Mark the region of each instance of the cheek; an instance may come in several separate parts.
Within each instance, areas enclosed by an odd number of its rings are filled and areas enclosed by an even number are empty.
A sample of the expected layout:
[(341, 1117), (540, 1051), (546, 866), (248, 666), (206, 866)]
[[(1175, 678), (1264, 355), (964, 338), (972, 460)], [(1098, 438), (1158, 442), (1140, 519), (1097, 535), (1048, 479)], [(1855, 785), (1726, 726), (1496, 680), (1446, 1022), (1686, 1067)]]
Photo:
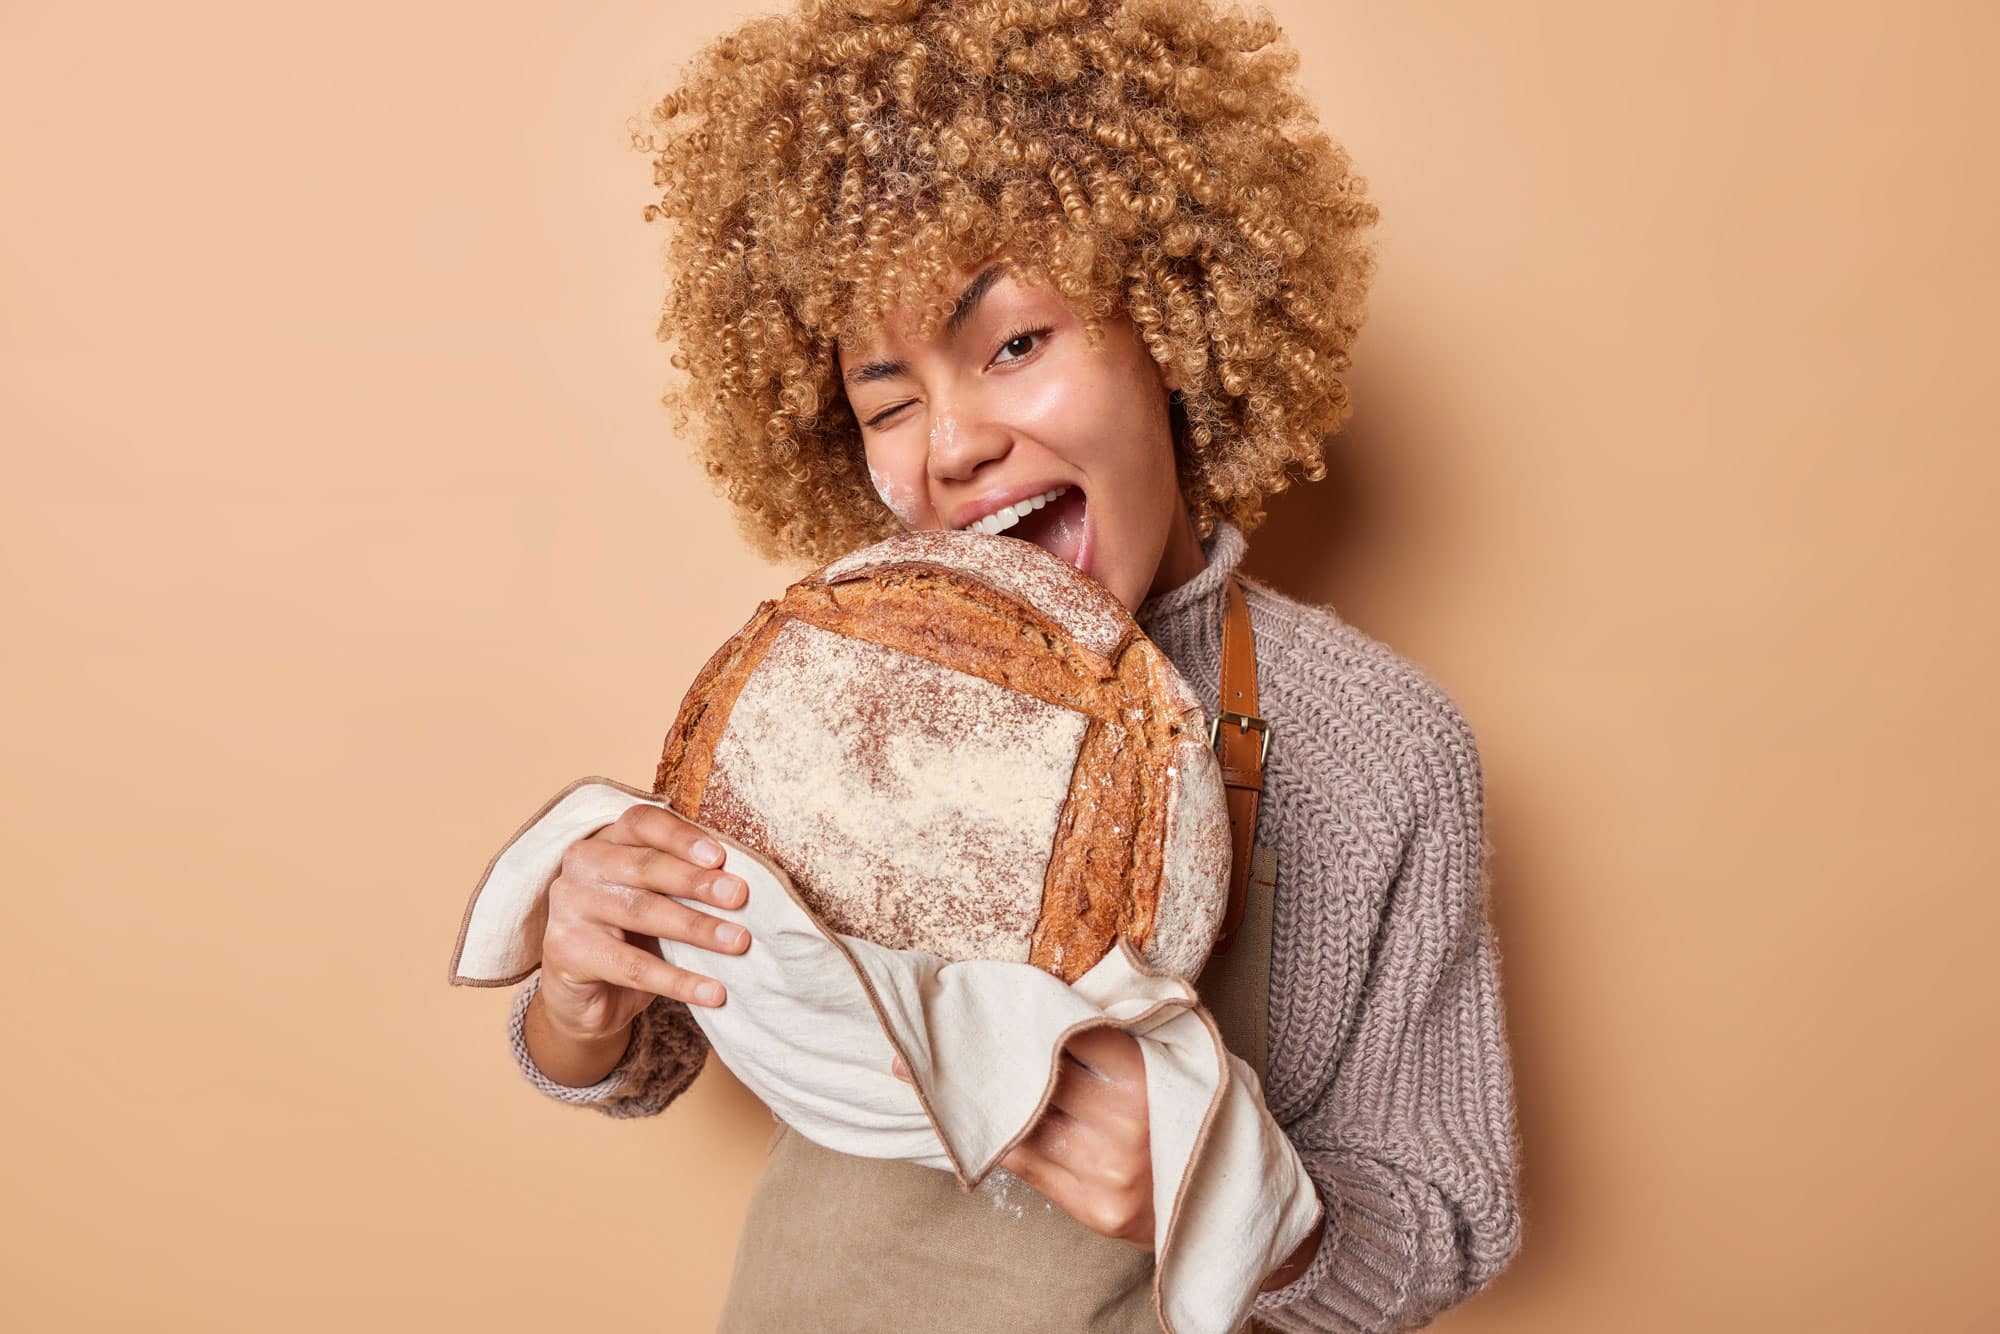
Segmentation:
[(1080, 360), (1073, 363), (1017, 373), (994, 394), (993, 414), (1018, 429), (1031, 433), (1053, 447), (1073, 448), (1078, 440), (1089, 440), (1105, 416), (1104, 405), (1096, 401), (1090, 363)]
[(915, 528), (917, 524), (917, 489), (913, 483), (899, 482), (893, 474), (871, 460), (868, 469), (871, 482), (885, 505), (905, 528)]
[(1151, 475), (1157, 467), (1158, 437), (1166, 434), (1163, 392), (1147, 370), (1111, 349), (1085, 350), (1073, 345), (1083, 337), (1077, 330), (1067, 361), (1042, 375), (1022, 375), (1007, 389), (1000, 410), (1011, 423), (1032, 434), (1071, 464), (1124, 491)]

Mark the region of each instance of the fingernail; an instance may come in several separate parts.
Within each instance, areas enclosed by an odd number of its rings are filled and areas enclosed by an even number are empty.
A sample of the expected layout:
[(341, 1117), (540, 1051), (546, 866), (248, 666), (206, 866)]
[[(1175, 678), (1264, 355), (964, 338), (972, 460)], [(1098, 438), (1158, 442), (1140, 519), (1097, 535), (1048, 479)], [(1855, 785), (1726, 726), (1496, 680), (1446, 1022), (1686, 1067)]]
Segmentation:
[(693, 845), (692, 852), (695, 858), (699, 861), (706, 864), (714, 864), (720, 861), (722, 854), (721, 849), (714, 842), (704, 839), (698, 841)]
[(718, 928), (718, 936), (724, 943), (733, 947), (742, 943), (747, 935), (743, 927), (733, 924), (725, 924)]
[(712, 982), (707, 982), (700, 985), (697, 990), (697, 996), (703, 1003), (714, 1004), (720, 1001), (722, 997), (722, 990), (719, 984)]

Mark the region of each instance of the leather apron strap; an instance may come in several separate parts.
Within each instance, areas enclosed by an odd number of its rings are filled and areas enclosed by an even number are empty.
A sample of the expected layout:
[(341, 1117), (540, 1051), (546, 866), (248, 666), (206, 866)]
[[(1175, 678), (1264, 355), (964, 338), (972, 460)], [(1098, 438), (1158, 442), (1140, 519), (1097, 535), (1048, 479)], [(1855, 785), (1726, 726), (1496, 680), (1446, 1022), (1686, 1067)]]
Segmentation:
[(1254, 639), (1246, 602), (1234, 573), (1227, 580), (1217, 718), (1211, 724), (1210, 742), (1218, 749), (1232, 832), (1232, 867), (1228, 907), (1210, 958), (1227, 953), (1242, 921), (1252, 857), (1252, 844), (1263, 780), (1262, 771), (1270, 737), (1269, 725), (1257, 712), (1259, 706)]

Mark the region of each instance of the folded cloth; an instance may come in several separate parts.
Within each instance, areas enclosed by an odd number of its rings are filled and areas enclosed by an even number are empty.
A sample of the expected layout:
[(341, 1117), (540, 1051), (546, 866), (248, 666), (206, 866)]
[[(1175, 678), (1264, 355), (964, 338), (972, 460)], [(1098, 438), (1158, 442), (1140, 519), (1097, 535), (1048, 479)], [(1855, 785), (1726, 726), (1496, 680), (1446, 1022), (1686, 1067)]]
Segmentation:
[[(919, 949), (894, 950), (829, 929), (801, 899), (786, 872), (738, 842), (692, 820), (725, 850), (724, 868), (749, 884), (747, 902), (736, 910), (701, 902), (702, 911), (745, 926), (753, 943), (739, 956), (661, 939), (658, 952), (670, 963), (721, 980), (728, 996), (721, 1007), (689, 1006), (717, 1055), (780, 1118), (823, 1147), (854, 1155), (905, 1160), (952, 1172), (970, 1192), (1037, 1122), (1053, 1092), (1066, 1039), (1091, 1027), (1116, 1026), (1136, 1038), (1145, 1065), (1155, 1206), (1154, 1308), (1167, 1334), (1226, 1334), (1242, 1322), (1261, 1283), (1317, 1226), (1323, 1209), (1297, 1152), (1267, 1112), (1256, 1072), (1231, 1052), (1191, 983), (1151, 968), (1124, 940), (1072, 985), (1026, 962), (951, 961)], [(450, 974), (453, 985), (511, 985), (538, 968), (550, 886), (567, 845), (611, 823), (640, 801), (665, 806), (661, 797), (594, 775), (563, 788), (496, 853), (468, 904)], [(901, 1054), (915, 1085), (890, 1072), (894, 1053)]]

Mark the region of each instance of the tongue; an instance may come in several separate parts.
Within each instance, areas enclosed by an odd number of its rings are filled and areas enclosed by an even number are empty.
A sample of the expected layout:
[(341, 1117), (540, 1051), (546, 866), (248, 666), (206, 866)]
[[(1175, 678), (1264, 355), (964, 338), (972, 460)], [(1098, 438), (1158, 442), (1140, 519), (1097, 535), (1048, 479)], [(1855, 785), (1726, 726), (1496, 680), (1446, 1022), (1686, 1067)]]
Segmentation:
[(1083, 544), (1085, 499), (1079, 488), (1072, 486), (1059, 497), (1023, 518), (1003, 535), (1031, 542), (1075, 567)]

